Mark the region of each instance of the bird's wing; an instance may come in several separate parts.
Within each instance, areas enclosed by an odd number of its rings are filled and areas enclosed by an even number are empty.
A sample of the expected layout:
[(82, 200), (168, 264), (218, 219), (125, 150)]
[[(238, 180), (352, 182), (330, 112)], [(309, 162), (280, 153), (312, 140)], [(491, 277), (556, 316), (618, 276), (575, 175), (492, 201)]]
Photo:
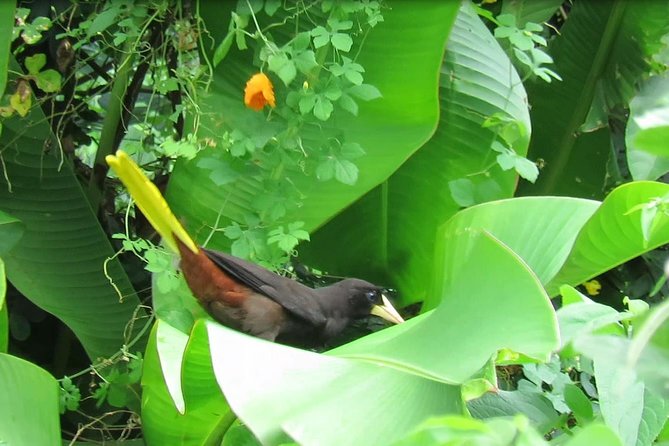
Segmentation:
[(107, 155), (106, 161), (126, 187), (128, 191), (149, 222), (161, 236), (169, 248), (178, 253), (175, 237), (193, 252), (197, 253), (198, 249), (195, 243), (171, 211), (167, 203), (158, 189), (144, 174), (130, 157), (124, 152), (120, 150), (114, 155)]
[(251, 262), (246, 261), (224, 253), (203, 248), (204, 253), (221, 269), (228, 274), (255, 291), (267, 296), (279, 304), (291, 313), (317, 326), (325, 325), (327, 319), (313, 289), (288, 278), (276, 274)]

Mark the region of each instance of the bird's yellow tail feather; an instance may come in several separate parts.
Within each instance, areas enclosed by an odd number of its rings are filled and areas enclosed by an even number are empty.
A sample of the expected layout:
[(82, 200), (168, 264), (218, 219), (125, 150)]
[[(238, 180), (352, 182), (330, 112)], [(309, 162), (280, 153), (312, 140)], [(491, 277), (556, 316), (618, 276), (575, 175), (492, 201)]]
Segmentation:
[(196, 254), (199, 251), (195, 243), (172, 212), (159, 190), (145, 175), (133, 160), (124, 152), (120, 150), (114, 155), (108, 155), (106, 159), (107, 163), (115, 172), (126, 187), (139, 208), (153, 227), (162, 237), (167, 246), (175, 252), (179, 252), (176, 242), (175, 237)]

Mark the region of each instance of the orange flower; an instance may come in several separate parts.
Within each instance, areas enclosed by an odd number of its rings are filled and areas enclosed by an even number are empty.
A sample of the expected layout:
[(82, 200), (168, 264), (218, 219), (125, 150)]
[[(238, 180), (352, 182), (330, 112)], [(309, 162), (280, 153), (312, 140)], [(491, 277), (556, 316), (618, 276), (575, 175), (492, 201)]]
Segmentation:
[(257, 111), (262, 110), (264, 106), (268, 104), (272, 107), (275, 107), (275, 99), (273, 86), (269, 78), (263, 73), (258, 73), (254, 75), (247, 81), (244, 93), (244, 102), (247, 107)]

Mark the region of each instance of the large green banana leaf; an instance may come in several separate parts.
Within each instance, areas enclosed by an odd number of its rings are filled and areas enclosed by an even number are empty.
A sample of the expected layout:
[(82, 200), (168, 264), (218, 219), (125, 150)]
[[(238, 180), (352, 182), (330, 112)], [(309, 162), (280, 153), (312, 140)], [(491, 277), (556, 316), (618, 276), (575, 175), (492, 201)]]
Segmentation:
[[(478, 372), (500, 348), (509, 348), (538, 359), (545, 359), (559, 344), (555, 314), (540, 283), (520, 258), (490, 235), (473, 231), (465, 236), (443, 232), (443, 241), (438, 249), (440, 260), (438, 292), (445, 297), (436, 310), (329, 352), (327, 356), (274, 344), (238, 333), (210, 321), (197, 321), (186, 346), (186, 335), (175, 329), (168, 329), (161, 320), (150, 344), (144, 387), (145, 432), (150, 432), (152, 441), (173, 444), (208, 444), (228, 417), (227, 407), (211, 389), (211, 371), (233, 410), (264, 444), (280, 444), (288, 435), (302, 444), (388, 444), (406, 435), (427, 417), (447, 413), (461, 413), (463, 408), (459, 385)], [(488, 281), (479, 280), (479, 267), (491, 272)], [(165, 352), (160, 361), (163, 374), (158, 370), (156, 361), (161, 349)], [(501, 303), (515, 310), (509, 313), (500, 311)], [(176, 408), (185, 408), (185, 414), (180, 416)], [(464, 259), (455, 265), (452, 258)], [(181, 377), (181, 388), (174, 383)], [(192, 363), (201, 364), (199, 368), (190, 367)], [(198, 422), (201, 430), (192, 429)], [(506, 330), (510, 324), (517, 330)]]
[[(289, 171), (283, 172), (305, 196), (301, 207), (285, 218), (304, 221), (308, 230), (314, 230), (389, 176), (418, 148), (432, 135), (436, 126), (439, 110), (437, 94), (440, 64), (446, 40), (459, 5), (455, 2), (417, 2), (389, 1), (384, 11), (384, 21), (373, 29), (365, 41), (357, 61), (365, 67), (365, 81), (378, 87), (384, 97), (361, 105), (357, 117), (340, 114), (332, 125), (343, 132), (347, 141), (359, 142), (367, 153), (356, 161), (361, 173), (357, 182), (353, 187), (332, 181), (321, 182), (300, 172)], [(229, 185), (217, 186), (209, 177), (210, 171), (199, 167), (197, 160), (177, 165), (170, 180), (167, 196), (176, 214), (183, 218), (200, 241), (207, 236), (221, 211), (223, 224), (229, 218), (241, 219), (243, 212), (252, 210), (251, 201), (262, 189), (258, 178), (243, 178)], [(220, 146), (223, 131), (228, 127), (244, 129), (268, 126), (263, 115), (245, 108), (242, 99), (245, 82), (255, 70), (249, 52), (241, 53), (233, 50), (215, 70), (211, 94), (203, 96), (199, 104), (203, 112), (200, 128)], [(201, 14), (216, 41), (222, 41), (230, 12), (212, 1), (201, 4)], [(230, 245), (220, 231), (210, 240), (213, 246)]]
[(524, 89), (509, 60), (491, 34), (469, 5), (465, 4), (461, 9), (449, 39), (440, 77), (440, 121), (436, 134), (398, 169), (388, 181), (368, 194), (353, 206), (317, 232), (301, 251), (309, 262), (339, 275), (360, 275), (384, 284), (397, 286), (401, 290), (403, 302), (425, 301), (434, 276), (434, 247), (437, 228), (459, 210), (461, 205), (455, 197), (453, 184), (467, 184), (471, 195), (468, 205), (512, 196), (516, 179), (514, 171), (503, 171), (495, 162), (496, 153), (490, 148), (496, 134), (491, 128), (482, 128), (483, 120), (496, 113), (517, 123), (523, 130), (524, 136), (514, 148), (522, 156), (527, 149), (530, 131), (529, 117)]
[(46, 371), (32, 363), (10, 355), (0, 353), (0, 438), (3, 444), (12, 445), (60, 445), (60, 429), (58, 413), (59, 388), (55, 379)]
[[(554, 69), (564, 80), (547, 84), (539, 80), (528, 90), (532, 112), (533, 136), (529, 153), (532, 159), (542, 158), (545, 166), (535, 186), (522, 187), (523, 194), (542, 195), (566, 195), (600, 199), (604, 194), (607, 161), (611, 152), (610, 132), (607, 126), (608, 112), (616, 107), (625, 106), (634, 94), (636, 85), (649, 71), (650, 58), (661, 46), (661, 37), (669, 31), (669, 4), (666, 0), (652, 1), (604, 0), (576, 2), (559, 34), (549, 46), (549, 52), (555, 63)], [(594, 122), (599, 120), (599, 125), (590, 124), (586, 130), (581, 128), (589, 114), (598, 118), (588, 120)]]
[[(0, 154), (2, 158), (4, 175), (0, 175), (0, 211), (11, 214), (23, 223), (25, 230), (20, 240), (7, 254), (3, 254), (8, 279), (19, 291), (36, 304), (59, 318), (72, 329), (92, 359), (109, 356), (118, 350), (142, 325), (136, 320), (134, 333), (126, 333), (126, 325), (143, 313), (136, 313), (139, 301), (118, 259), (106, 261), (115, 254), (69, 162), (65, 160), (51, 131), (45, 115), (38, 106), (33, 106), (26, 118), (13, 117), (6, 120), (0, 140)], [(20, 68), (14, 63), (14, 71)]]

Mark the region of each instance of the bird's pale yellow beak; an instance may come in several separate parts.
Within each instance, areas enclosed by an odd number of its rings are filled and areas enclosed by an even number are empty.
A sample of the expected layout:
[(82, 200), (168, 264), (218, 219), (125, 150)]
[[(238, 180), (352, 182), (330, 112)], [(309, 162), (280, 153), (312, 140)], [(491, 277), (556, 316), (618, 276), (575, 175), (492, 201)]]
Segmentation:
[(397, 324), (404, 322), (404, 320), (394, 307), (392, 305), (386, 296), (382, 294), (383, 305), (375, 305), (372, 307), (371, 314), (378, 316), (392, 323)]

